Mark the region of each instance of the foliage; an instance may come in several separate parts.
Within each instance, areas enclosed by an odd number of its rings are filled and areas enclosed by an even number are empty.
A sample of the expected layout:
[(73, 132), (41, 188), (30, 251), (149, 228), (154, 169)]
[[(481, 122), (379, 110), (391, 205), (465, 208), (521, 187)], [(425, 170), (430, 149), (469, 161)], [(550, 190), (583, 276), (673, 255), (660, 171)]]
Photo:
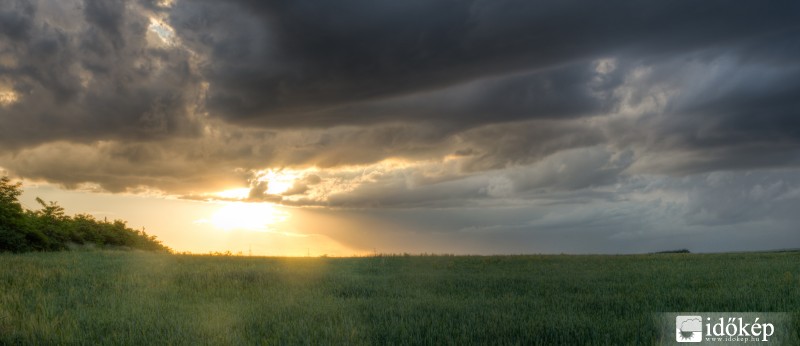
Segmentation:
[(22, 205), (18, 202), (18, 198), (21, 193), (20, 184), (11, 184), (8, 177), (0, 177), (0, 251), (5, 250), (27, 250), (26, 232), (24, 232), (24, 217)]
[(63, 208), (55, 202), (46, 202), (39, 198), (35, 198), (42, 208), (38, 210), (25, 210), (17, 200), (22, 191), (19, 183), (13, 185), (8, 177), (1, 177), (0, 182), (0, 252), (53, 251), (64, 250), (78, 246), (123, 247), (146, 250), (168, 251), (169, 249), (153, 236), (141, 231), (129, 228), (124, 221), (118, 220), (112, 222), (96, 220), (92, 215), (80, 214), (72, 217), (66, 214)]
[[(654, 315), (660, 312), (737, 311), (800, 313), (800, 253), (675, 254), (608, 256), (388, 256), (361, 258), (262, 258), (227, 256), (171, 255), (133, 251), (95, 251), (48, 253), (0, 254), (0, 344), (79, 344), (138, 345), (161, 344), (192, 345), (284, 344), (389, 345), (405, 344), (458, 345), (481, 344), (504, 345), (654, 345), (668, 341), (673, 335), (663, 336)], [(783, 344), (797, 344), (800, 319), (793, 319), (794, 341)]]

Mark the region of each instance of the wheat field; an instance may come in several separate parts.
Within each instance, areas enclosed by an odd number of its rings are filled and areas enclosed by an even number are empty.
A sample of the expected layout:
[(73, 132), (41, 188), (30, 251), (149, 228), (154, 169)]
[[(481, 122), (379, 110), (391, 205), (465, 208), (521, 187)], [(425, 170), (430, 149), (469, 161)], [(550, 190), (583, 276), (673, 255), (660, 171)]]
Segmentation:
[[(653, 316), (660, 311), (729, 311), (800, 312), (800, 253), (670, 254), (604, 256), (598, 255), (450, 256), (381, 256), (357, 258), (282, 258), (159, 254), (135, 251), (76, 251), (48, 253), (0, 254), (0, 344), (218, 345), (253, 344), (335, 344), (348, 345), (459, 344), (586, 345), (658, 344), (664, 340)], [(795, 318), (793, 330), (800, 330), (800, 323)]]

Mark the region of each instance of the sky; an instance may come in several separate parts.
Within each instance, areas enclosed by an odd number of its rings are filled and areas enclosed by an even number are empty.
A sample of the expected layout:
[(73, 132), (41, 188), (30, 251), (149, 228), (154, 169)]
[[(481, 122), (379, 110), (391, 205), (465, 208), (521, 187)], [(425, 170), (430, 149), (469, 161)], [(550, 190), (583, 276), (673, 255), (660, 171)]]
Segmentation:
[(35, 209), (34, 197), (58, 201), (67, 211), (123, 220), (154, 235), (177, 251), (228, 251), (267, 255), (356, 255), (374, 253), (516, 254), (521, 253), (638, 253), (686, 248), (695, 252), (748, 251), (800, 247), (800, 16), (800, 3), (793, 1), (747, 2), (716, 1), (426, 0), (282, 0), (0, 0), (0, 170), (24, 184), (23, 205)]

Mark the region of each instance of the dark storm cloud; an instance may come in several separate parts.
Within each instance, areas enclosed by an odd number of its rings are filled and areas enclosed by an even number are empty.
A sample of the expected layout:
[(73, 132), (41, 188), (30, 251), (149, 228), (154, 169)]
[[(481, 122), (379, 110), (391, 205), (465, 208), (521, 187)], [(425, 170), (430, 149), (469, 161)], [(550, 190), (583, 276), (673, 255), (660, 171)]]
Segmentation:
[(107, 35), (112, 45), (119, 46), (124, 46), (126, 38), (123, 36), (121, 27), (124, 23), (125, 19), (125, 2), (120, 0), (88, 0), (83, 3), (85, 20), (93, 26), (91, 30), (95, 30), (103, 35)]
[(22, 0), (8, 0), (2, 2), (3, 7), (0, 11), (0, 33), (14, 41), (22, 40), (28, 38), (33, 24), (33, 16), (35, 12), (35, 8), (32, 4)]
[[(797, 27), (797, 4), (792, 2), (772, 3), (768, 6), (756, 3), (694, 2), (645, 3), (636, 1), (589, 2), (551, 1), (336, 1), (253, 1), (225, 2), (192, 1), (179, 3), (170, 21), (195, 49), (209, 52), (209, 63), (204, 71), (210, 82), (208, 105), (213, 112), (230, 120), (270, 126), (292, 126), (309, 127), (379, 120), (357, 109), (331, 113), (324, 111), (330, 108), (406, 94), (424, 92), (483, 77), (525, 70), (537, 71), (566, 63), (620, 54), (645, 57), (660, 54), (672, 54), (712, 45), (727, 44), (742, 39)], [(498, 108), (498, 113), (471, 118), (459, 112), (438, 112), (433, 116), (452, 122), (486, 121), (489, 116), (495, 121), (507, 120), (501, 106), (521, 102), (514, 97), (519, 87), (506, 96), (502, 88), (489, 91), (485, 97), (492, 100), (485, 108)], [(524, 110), (524, 116), (555, 115), (576, 110), (559, 101), (555, 110), (545, 98), (533, 97), (534, 101), (546, 105)], [(380, 120), (403, 120), (417, 113), (411, 110), (389, 118)], [(555, 84), (568, 83), (575, 75), (556, 76)], [(535, 79), (526, 87), (542, 93), (540, 80)], [(572, 92), (555, 89), (563, 99), (570, 99)], [(511, 119), (522, 117), (518, 112), (509, 112)]]
[[(613, 109), (617, 101), (611, 91), (622, 83), (622, 68), (610, 73), (597, 73), (597, 63), (588, 62), (566, 65), (538, 71), (486, 78), (435, 90), (340, 106), (319, 111), (288, 115), (284, 120), (295, 123), (306, 117), (313, 121), (314, 126), (319, 126), (350, 122), (365, 124), (402, 121), (417, 121), (433, 123), (443, 132), (460, 130), (480, 125), (530, 119), (562, 119), (603, 114)], [(271, 124), (279, 125), (280, 119), (271, 119)]]
[[(764, 168), (785, 166), (796, 167), (800, 164), (797, 153), (800, 146), (800, 124), (797, 114), (800, 104), (796, 95), (800, 95), (800, 63), (788, 61), (768, 51), (753, 52), (764, 45), (754, 42), (748, 42), (740, 46), (720, 51), (711, 49), (672, 57), (649, 63), (642, 79), (633, 81), (617, 90), (629, 93), (629, 97), (620, 103), (622, 107), (642, 105), (655, 98), (664, 97), (659, 106), (641, 111), (642, 116), (634, 122), (627, 120), (611, 121), (608, 128), (609, 136), (617, 145), (636, 148), (641, 152), (648, 153), (653, 162), (650, 172), (687, 174), (726, 169)], [(798, 38), (790, 41), (779, 37), (775, 42), (776, 46), (784, 45), (788, 51), (800, 45)], [(642, 166), (648, 165), (642, 159)]]
[[(424, 205), (441, 193), (449, 203), (484, 198), (527, 198), (546, 189), (582, 191), (613, 184), (626, 175), (641, 173), (691, 174), (727, 169), (797, 166), (800, 63), (792, 57), (800, 53), (800, 6), (796, 2), (730, 3), (721, 1), (652, 3), (636, 1), (581, 2), (573, 1), (207, 1), (25, 1), (0, 0), (0, 165), (20, 174), (74, 186), (87, 181), (116, 192), (143, 185), (181, 194), (202, 191), (212, 180), (250, 182), (240, 173), (269, 168), (336, 168), (351, 165), (375, 165), (390, 159), (429, 163), (440, 168), (411, 167), (386, 180), (367, 182), (345, 193), (329, 195), (330, 203), (344, 205)], [(282, 198), (297, 201), (325, 185), (298, 181)], [(430, 187), (430, 191), (410, 189), (405, 185)]]
[(17, 99), (0, 108), (0, 141), (6, 150), (57, 140), (91, 141), (101, 139), (155, 139), (175, 135), (190, 135), (197, 132), (198, 126), (190, 113), (197, 107), (199, 78), (190, 65), (188, 52), (165, 44), (154, 44), (158, 39), (149, 27), (150, 19), (136, 4), (122, 1), (51, 2), (42, 1), (35, 4), (4, 1), (1, 17), (15, 18), (0, 24), (0, 86), (12, 91)]

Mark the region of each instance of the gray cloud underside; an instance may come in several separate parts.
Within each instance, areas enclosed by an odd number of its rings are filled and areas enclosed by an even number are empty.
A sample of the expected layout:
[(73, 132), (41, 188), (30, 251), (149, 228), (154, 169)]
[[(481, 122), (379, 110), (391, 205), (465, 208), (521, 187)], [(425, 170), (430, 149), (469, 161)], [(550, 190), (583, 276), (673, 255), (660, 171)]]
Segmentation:
[[(724, 48), (773, 35), (787, 35), (797, 28), (797, 4), (782, 2), (769, 5), (719, 2), (683, 2), (659, 4), (628, 1), (589, 3), (554, 1), (407, 1), (400, 3), (386, 1), (349, 1), (332, 3), (320, 1), (243, 1), (221, 4), (215, 1), (181, 2), (170, 17), (177, 31), (195, 50), (208, 52), (210, 62), (203, 71), (211, 82), (208, 104), (211, 109), (230, 120), (274, 126), (327, 126), (331, 121), (360, 123), (371, 120), (370, 115), (353, 112), (328, 119), (327, 113), (317, 111), (332, 107), (437, 89), (484, 77), (522, 71), (536, 71), (607, 56), (621, 56), (641, 58), (678, 54), (712, 46)], [(541, 77), (525, 84), (533, 93), (527, 97), (493, 98), (495, 109), (512, 102), (540, 101), (542, 84), (550, 80), (559, 96), (568, 101), (584, 92), (580, 86), (569, 88), (582, 77), (574, 72)], [(533, 106), (528, 116), (536, 116), (553, 108)], [(556, 102), (559, 108), (571, 108), (563, 102)], [(494, 121), (505, 119), (502, 115), (494, 115)], [(455, 121), (466, 121), (459, 114)], [(230, 21), (232, 14), (240, 20)]]

